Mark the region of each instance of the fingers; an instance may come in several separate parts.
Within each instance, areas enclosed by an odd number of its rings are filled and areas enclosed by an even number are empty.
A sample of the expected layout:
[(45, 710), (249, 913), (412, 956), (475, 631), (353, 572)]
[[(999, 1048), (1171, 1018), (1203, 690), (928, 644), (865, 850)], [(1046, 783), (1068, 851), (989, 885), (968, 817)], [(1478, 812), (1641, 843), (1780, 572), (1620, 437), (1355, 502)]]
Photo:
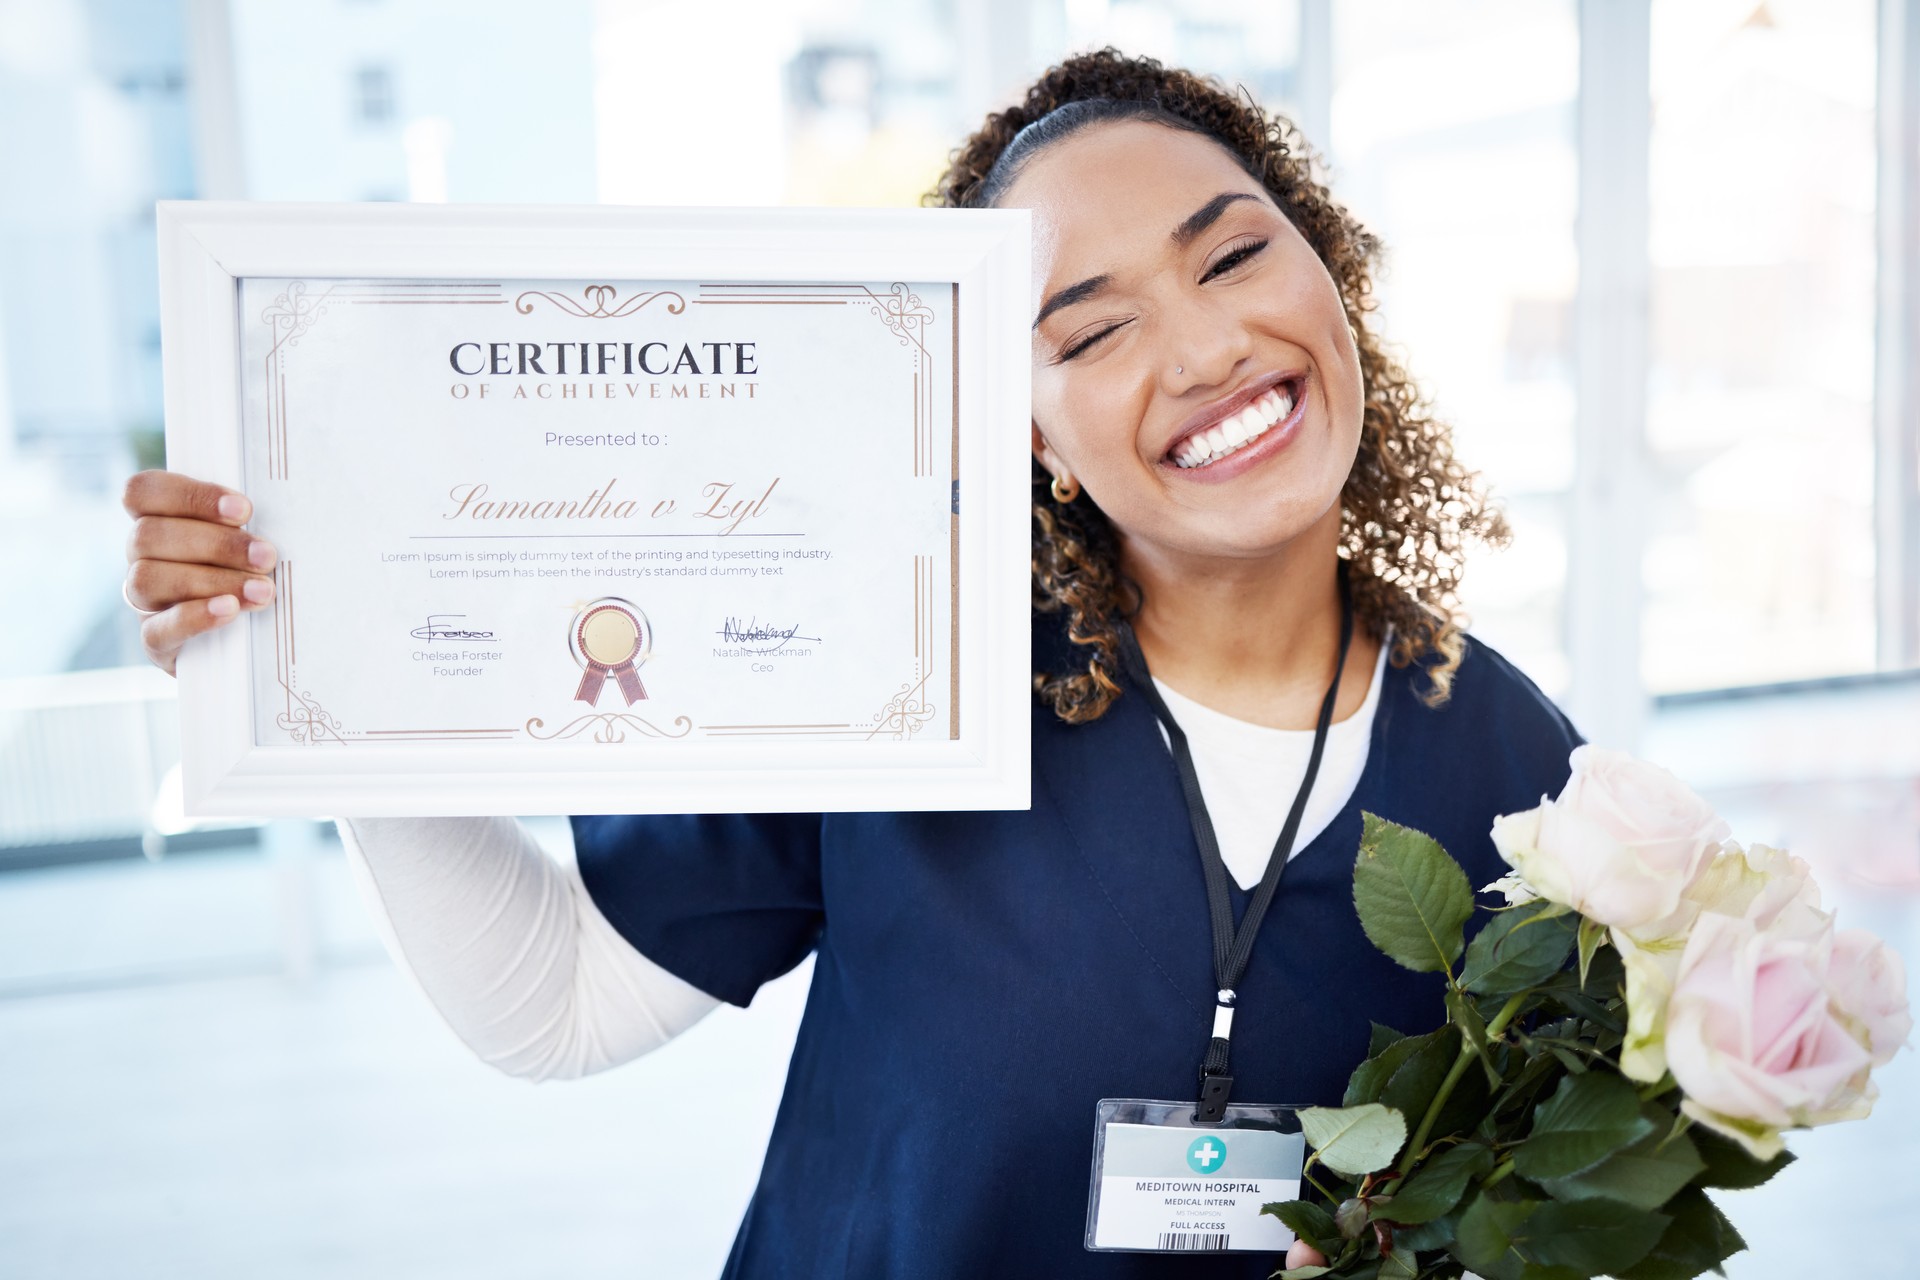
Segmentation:
[(1292, 1269), (1308, 1266), (1327, 1266), (1327, 1258), (1318, 1250), (1314, 1248), (1303, 1240), (1295, 1239), (1289, 1248), (1285, 1260), (1285, 1268)]
[(212, 598), (187, 600), (146, 618), (141, 625), (142, 640), (151, 661), (170, 675), (175, 673), (175, 665), (181, 647), (194, 636), (210, 631), (232, 620), (239, 612), (238, 602), (233, 595), (220, 595)]
[(221, 596), (232, 596), (242, 608), (254, 609), (269, 603), (274, 595), (273, 582), (266, 577), (211, 565), (140, 558), (132, 563), (128, 573), (125, 592), (128, 601), (143, 612), (157, 612), (193, 600), (208, 601)]
[(168, 516), (234, 526), (244, 524), (252, 515), (252, 505), (244, 495), (224, 487), (163, 470), (148, 470), (136, 474), (129, 479), (123, 495), (123, 506), (135, 518), (147, 516)]
[(142, 642), (152, 662), (172, 675), (179, 652), (189, 639), (224, 625), (242, 612), (264, 606), (273, 600), (274, 584), (266, 575), (277, 559), (271, 545), (240, 528), (253, 516), (253, 505), (244, 495), (221, 486), (163, 470), (148, 470), (130, 477), (123, 495), (123, 506), (136, 521), (126, 549), (130, 566), (124, 590), (129, 603), (147, 615), (141, 623)]
[(276, 556), (272, 546), (240, 529), (198, 519), (150, 515), (137, 518), (128, 542), (127, 557), (130, 563), (142, 561), (170, 561), (261, 573), (271, 569)]

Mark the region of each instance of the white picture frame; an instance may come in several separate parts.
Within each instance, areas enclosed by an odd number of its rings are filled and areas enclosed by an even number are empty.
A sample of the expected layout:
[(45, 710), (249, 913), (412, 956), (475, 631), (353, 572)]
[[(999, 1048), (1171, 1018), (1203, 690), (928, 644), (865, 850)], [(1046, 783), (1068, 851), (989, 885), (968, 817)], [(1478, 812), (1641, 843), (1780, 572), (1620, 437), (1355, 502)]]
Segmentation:
[(1023, 210), (289, 204), (180, 201), (157, 205), (168, 468), (244, 491), (241, 283), (246, 280), (461, 281), (620, 280), (717, 282), (927, 281), (951, 283), (954, 499), (950, 732), (917, 740), (736, 738), (680, 742), (671, 751), (621, 743), (498, 741), (261, 742), (252, 672), (268, 658), (247, 615), (187, 644), (178, 661), (184, 802), (188, 815), (223, 817), (1015, 809), (1030, 807), (1030, 216)]

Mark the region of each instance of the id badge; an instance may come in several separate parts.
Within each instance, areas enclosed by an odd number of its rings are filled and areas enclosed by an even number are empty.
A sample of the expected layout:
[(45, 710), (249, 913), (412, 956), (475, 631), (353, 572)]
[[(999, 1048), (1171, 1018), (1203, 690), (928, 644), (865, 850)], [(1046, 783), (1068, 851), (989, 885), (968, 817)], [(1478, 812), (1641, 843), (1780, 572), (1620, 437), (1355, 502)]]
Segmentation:
[(1195, 1102), (1104, 1098), (1098, 1102), (1085, 1247), (1092, 1251), (1185, 1252), (1285, 1252), (1295, 1237), (1280, 1219), (1260, 1213), (1264, 1204), (1298, 1198), (1305, 1146), (1293, 1106), (1229, 1104), (1220, 1124), (1195, 1124)]

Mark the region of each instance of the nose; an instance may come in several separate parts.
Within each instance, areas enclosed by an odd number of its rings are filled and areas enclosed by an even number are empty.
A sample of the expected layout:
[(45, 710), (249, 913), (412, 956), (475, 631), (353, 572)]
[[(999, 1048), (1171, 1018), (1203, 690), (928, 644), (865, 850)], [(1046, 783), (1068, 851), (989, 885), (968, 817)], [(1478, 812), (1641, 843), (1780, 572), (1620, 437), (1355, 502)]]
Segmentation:
[(1211, 294), (1201, 293), (1164, 314), (1159, 355), (1159, 377), (1165, 393), (1177, 398), (1191, 389), (1231, 385), (1254, 354), (1253, 335), (1234, 310)]

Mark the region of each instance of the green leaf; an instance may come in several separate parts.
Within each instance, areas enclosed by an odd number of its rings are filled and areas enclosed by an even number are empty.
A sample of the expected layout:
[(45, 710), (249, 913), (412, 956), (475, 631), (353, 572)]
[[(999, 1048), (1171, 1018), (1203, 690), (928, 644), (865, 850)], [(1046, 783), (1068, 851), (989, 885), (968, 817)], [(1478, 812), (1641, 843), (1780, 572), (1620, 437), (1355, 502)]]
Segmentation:
[(1451, 1136), (1472, 1134), (1488, 1115), (1491, 1089), (1480, 1071), (1471, 1071), (1462, 1075), (1444, 1104), (1429, 1135), (1429, 1142)]
[(1653, 1131), (1653, 1123), (1640, 1114), (1640, 1103), (1632, 1086), (1624, 1079), (1601, 1070), (1567, 1077), (1551, 1097), (1536, 1109), (1531, 1134), (1515, 1149), (1515, 1171), (1533, 1181), (1570, 1176), (1590, 1168)]
[(1368, 1050), (1368, 1058), (1377, 1057), (1391, 1044), (1407, 1038), (1403, 1033), (1376, 1022), (1370, 1024), (1370, 1040)]
[(1404, 1116), (1423, 1117), (1459, 1052), (1458, 1034), (1452, 1027), (1443, 1027), (1440, 1031), (1420, 1038), (1414, 1052), (1401, 1063), (1386, 1082), (1376, 1100), (1399, 1111)]
[(1380, 1101), (1382, 1091), (1395, 1072), (1428, 1041), (1441, 1036), (1444, 1032), (1435, 1032), (1423, 1037), (1403, 1037), (1363, 1063), (1352, 1074), (1341, 1105), (1348, 1106)]
[(1427, 1223), (1394, 1228), (1395, 1250), (1420, 1251), (1442, 1249), (1453, 1243), (1457, 1218), (1457, 1214), (1449, 1213)]
[(1261, 1212), (1278, 1218), (1300, 1239), (1324, 1254), (1340, 1237), (1332, 1216), (1319, 1205), (1299, 1200), (1274, 1202), (1263, 1205)]
[(1768, 1161), (1755, 1160), (1738, 1142), (1703, 1127), (1697, 1127), (1691, 1131), (1706, 1168), (1698, 1180), (1699, 1186), (1726, 1189), (1746, 1189), (1762, 1185), (1794, 1160), (1792, 1153), (1784, 1149)]
[(1581, 1057), (1570, 1049), (1556, 1043), (1548, 1043), (1547, 1050), (1570, 1074), (1579, 1075), (1587, 1073), (1588, 1065)]
[(1450, 1023), (1458, 1028), (1464, 1041), (1475, 1053), (1485, 1074), (1489, 1087), (1496, 1087), (1502, 1082), (1502, 1077), (1490, 1054), (1486, 1022), (1469, 997), (1450, 987), (1445, 994), (1445, 1002)]
[(1742, 1237), (1702, 1190), (1690, 1187), (1675, 1196), (1663, 1210), (1671, 1219), (1660, 1239), (1645, 1257), (1620, 1273), (1621, 1280), (1688, 1280), (1710, 1270), (1719, 1270), (1719, 1264), (1747, 1247)]
[(1592, 956), (1584, 989), (1591, 995), (1604, 1000), (1624, 995), (1625, 977), (1624, 963), (1618, 950), (1610, 945), (1601, 948)]
[(1282, 1270), (1275, 1275), (1274, 1280), (1315, 1280), (1332, 1272), (1333, 1267), (1318, 1265), (1308, 1265), (1300, 1267)]
[(1593, 958), (1599, 947), (1607, 938), (1607, 927), (1592, 919), (1581, 917), (1578, 925), (1577, 942), (1579, 956), (1578, 971), (1582, 988), (1586, 988)]
[(1463, 1143), (1436, 1154), (1398, 1186), (1379, 1214), (1391, 1222), (1415, 1225), (1432, 1221), (1451, 1211), (1460, 1200), (1470, 1179), (1490, 1172), (1494, 1162), (1488, 1147), (1475, 1143)]
[(1607, 1200), (1589, 1200), (1569, 1203), (1550, 1202), (1541, 1206), (1526, 1220), (1520, 1250), (1532, 1260), (1545, 1265), (1571, 1267), (1588, 1276), (1616, 1273), (1641, 1261), (1662, 1237), (1670, 1220), (1666, 1215)]
[(1576, 918), (1555, 908), (1540, 910), (1531, 905), (1501, 912), (1477, 933), (1467, 948), (1461, 980), (1466, 989), (1478, 994), (1507, 995), (1531, 988), (1561, 970), (1573, 948)]
[(1551, 1055), (1530, 1050), (1533, 1054), (1500, 1093), (1493, 1106), (1494, 1113), (1520, 1113), (1531, 1110), (1535, 1096), (1561, 1072), (1560, 1064)]
[(1686, 1132), (1673, 1133), (1674, 1117), (1655, 1103), (1644, 1103), (1640, 1111), (1654, 1127), (1647, 1136), (1582, 1173), (1544, 1180), (1541, 1184), (1556, 1200), (1571, 1201), (1599, 1198), (1617, 1200), (1645, 1210), (1659, 1209), (1706, 1167)]
[(1484, 1192), (1474, 1198), (1459, 1219), (1450, 1252), (1470, 1269), (1489, 1280), (1516, 1277), (1527, 1260), (1513, 1251), (1516, 1236), (1528, 1219), (1543, 1204), (1533, 1201), (1499, 1201)]
[(1368, 1204), (1357, 1198), (1349, 1198), (1341, 1203), (1332, 1216), (1341, 1236), (1350, 1240), (1359, 1239), (1362, 1233), (1366, 1229), (1369, 1218)]
[(1390, 1164), (1408, 1138), (1405, 1120), (1401, 1112), (1374, 1102), (1346, 1108), (1304, 1108), (1297, 1112), (1307, 1142), (1315, 1149), (1320, 1162), (1340, 1173), (1353, 1176), (1374, 1172)]
[(1417, 1259), (1412, 1251), (1396, 1249), (1394, 1253), (1382, 1256), (1378, 1273), (1379, 1280), (1417, 1280), (1419, 1272)]
[(1587, 1273), (1569, 1267), (1547, 1266), (1535, 1263), (1526, 1263), (1519, 1271), (1517, 1280), (1587, 1280)]
[(1463, 949), (1463, 928), (1472, 911), (1472, 889), (1462, 869), (1431, 836), (1364, 812), (1362, 840), (1354, 874), (1354, 902), (1364, 930), (1375, 946), (1402, 966), (1419, 972), (1448, 971)]
[[(1567, 1013), (1586, 1019), (1616, 1032), (1624, 1032), (1627, 1023), (1623, 1015), (1624, 1001), (1620, 1002), (1618, 1009), (1610, 1007), (1608, 1002), (1582, 990), (1577, 975), (1571, 972), (1561, 972), (1536, 986), (1538, 992)], [(1612, 952), (1603, 953), (1603, 958)]]

